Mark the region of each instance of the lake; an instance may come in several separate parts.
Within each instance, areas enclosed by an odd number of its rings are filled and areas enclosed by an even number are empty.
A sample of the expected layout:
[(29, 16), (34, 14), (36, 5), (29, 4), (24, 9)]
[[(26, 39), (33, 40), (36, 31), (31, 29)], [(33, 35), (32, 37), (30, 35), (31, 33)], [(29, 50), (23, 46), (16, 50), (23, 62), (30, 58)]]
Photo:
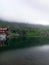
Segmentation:
[(0, 65), (49, 65), (49, 45), (43, 45), (41, 46), (37, 46), (26, 48), (13, 50), (8, 51), (0, 52)]

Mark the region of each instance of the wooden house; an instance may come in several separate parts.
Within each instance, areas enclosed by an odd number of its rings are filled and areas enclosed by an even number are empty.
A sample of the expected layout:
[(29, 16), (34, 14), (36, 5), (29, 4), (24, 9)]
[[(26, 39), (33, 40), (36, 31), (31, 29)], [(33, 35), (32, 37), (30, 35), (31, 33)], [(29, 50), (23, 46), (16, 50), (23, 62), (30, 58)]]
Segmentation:
[(8, 28), (0, 28), (0, 47), (5, 46), (7, 46), (7, 38), (8, 32)]

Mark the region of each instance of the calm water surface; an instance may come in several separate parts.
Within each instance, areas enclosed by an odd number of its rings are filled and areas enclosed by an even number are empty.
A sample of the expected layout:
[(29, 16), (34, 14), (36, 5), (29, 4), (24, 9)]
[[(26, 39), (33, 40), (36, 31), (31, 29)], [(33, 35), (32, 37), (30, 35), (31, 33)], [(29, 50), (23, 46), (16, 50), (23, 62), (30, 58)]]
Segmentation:
[(27, 48), (14, 50), (10, 51), (8, 51), (0, 53), (0, 65), (49, 65), (49, 45), (45, 45), (43, 46), (39, 46)]

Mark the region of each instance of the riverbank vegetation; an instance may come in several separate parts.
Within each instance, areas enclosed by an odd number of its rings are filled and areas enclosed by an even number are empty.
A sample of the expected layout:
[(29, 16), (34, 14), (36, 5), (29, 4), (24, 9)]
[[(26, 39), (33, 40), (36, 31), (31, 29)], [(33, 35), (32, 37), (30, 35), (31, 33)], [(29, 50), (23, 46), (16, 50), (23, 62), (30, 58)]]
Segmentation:
[(9, 29), (8, 32), (8, 41), (7, 39), (8, 46), (7, 47), (3, 47), (1, 48), (0, 46), (0, 51), (3, 50), (13, 49), (18, 48), (22, 48), (32, 46), (38, 45), (49, 44), (49, 28), (45, 26), (45, 28), (43, 25), (43, 28), (41, 24), (40, 26), (35, 25), (37, 26), (33, 25), (32, 26), (34, 27), (30, 27), (28, 24), (27, 28), (23, 23), (22, 27), (20, 24), (16, 25), (17, 24), (9, 23), (7, 25), (7, 22), (1, 22), (0, 27), (7, 27)]

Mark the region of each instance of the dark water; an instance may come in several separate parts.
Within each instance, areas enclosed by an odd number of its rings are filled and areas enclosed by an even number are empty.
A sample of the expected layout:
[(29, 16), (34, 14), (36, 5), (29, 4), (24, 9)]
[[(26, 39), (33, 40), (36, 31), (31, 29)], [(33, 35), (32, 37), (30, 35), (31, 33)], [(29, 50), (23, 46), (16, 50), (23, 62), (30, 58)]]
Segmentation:
[(14, 50), (10, 51), (7, 51), (0, 53), (0, 65), (49, 65), (49, 45), (42, 45), (44, 46), (39, 46), (27, 48)]

